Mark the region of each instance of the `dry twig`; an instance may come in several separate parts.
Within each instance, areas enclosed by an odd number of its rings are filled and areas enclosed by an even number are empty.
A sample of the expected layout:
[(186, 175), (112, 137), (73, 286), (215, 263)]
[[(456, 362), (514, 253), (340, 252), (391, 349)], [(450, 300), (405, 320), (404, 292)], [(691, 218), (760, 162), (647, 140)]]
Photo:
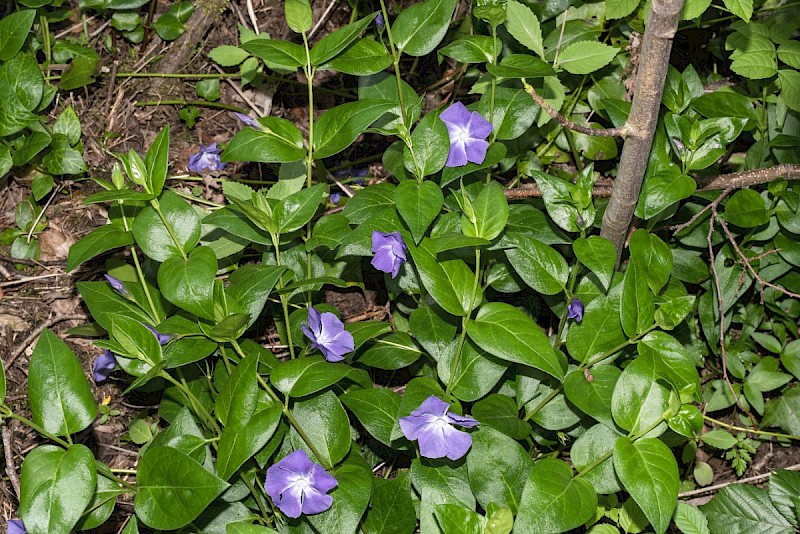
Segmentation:
[(8, 361), (4, 364), (4, 370), (7, 372), (16, 360), (25, 350), (28, 346), (36, 340), (43, 330), (63, 321), (74, 320), (81, 320), (86, 318), (82, 315), (73, 314), (71, 315), (58, 315), (48, 319), (36, 327), (31, 333), (11, 354)]
[(2, 424), (2, 438), (5, 460), (5, 470), (16, 495), (18, 502), (20, 498), (20, 482), (17, 474), (12, 447), (13, 441), (13, 432), (6, 424)]

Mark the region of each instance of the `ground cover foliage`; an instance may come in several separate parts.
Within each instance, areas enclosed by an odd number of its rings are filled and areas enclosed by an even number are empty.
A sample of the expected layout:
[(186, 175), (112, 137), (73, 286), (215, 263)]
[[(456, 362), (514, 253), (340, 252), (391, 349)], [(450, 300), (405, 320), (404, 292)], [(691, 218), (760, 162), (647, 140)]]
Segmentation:
[[(269, 185), (224, 180), (224, 204), (194, 202), (170, 187), (170, 128), (165, 125), (146, 150), (121, 153), (85, 203), (105, 206), (109, 220), (70, 247), (66, 270), (104, 264), (106, 277), (76, 284), (94, 322), (71, 333), (94, 337), (98, 353), (90, 380), (69, 345), (49, 329), (42, 332), (28, 363), (28, 417), (6, 403), (6, 377), (0, 374), (0, 419), (21, 421), (46, 442), (27, 452), (21, 468), (17, 528), (32, 534), (101, 530), (120, 502), (132, 503), (121, 532), (522, 533), (568, 532), (795, 532), (799, 526), (800, 473), (777, 470), (765, 486), (729, 485), (699, 507), (678, 499), (712, 483), (711, 457), (721, 458), (741, 477), (760, 446), (792, 447), (800, 436), (800, 274), (800, 193), (794, 180), (800, 176), (800, 19), (788, 16), (796, 3), (747, 1), (549, 2), (429, 0), (405, 4), (352, 3), (350, 22), (312, 42), (315, 17), (308, 0), (286, 0), (282, 14), (292, 33), (283, 40), (239, 28), (239, 41), (210, 49), (209, 59), (255, 89), (270, 76), (307, 83), (307, 122), (237, 113), (241, 128), (225, 143), (202, 146), (189, 161), (189, 171), (205, 175), (237, 162), (260, 164)], [(98, 55), (75, 41), (52, 41), (48, 26), (69, 15), (47, 0), (20, 0), (0, 26), (0, 172), (34, 172), (31, 195), (17, 206), (16, 225), (1, 235), (16, 259), (36, 258), (36, 235), (46, 225), (41, 200), (58, 190), (60, 178), (85, 173), (80, 120), (68, 107), (51, 122), (45, 114), (59, 94), (96, 83)], [(112, 376), (126, 391), (160, 394), (156, 423), (132, 422), (128, 432), (139, 447), (136, 464), (125, 470), (100, 462), (82, 440), (95, 421), (113, 416), (91, 391)], [(151, 24), (161, 40), (177, 39), (203, 6), (180, 1), (156, 18), (143, 1), (91, 0), (79, 8), (106, 18), (123, 39), (146, 42)], [(326, 294), (379, 289), (390, 301), (383, 319), (344, 322)], [(419, 60), (450, 64), (448, 101), (431, 106), (406, 80)], [(332, 171), (354, 143), (382, 145), (383, 180)], [(334, 72), (358, 78), (354, 96), (315, 116), (316, 78)], [(219, 100), (219, 81), (197, 82), (205, 105)], [(258, 343), (267, 327), (277, 330), (281, 348)], [(53, 60), (67, 66), (53, 79), (40, 66)]]

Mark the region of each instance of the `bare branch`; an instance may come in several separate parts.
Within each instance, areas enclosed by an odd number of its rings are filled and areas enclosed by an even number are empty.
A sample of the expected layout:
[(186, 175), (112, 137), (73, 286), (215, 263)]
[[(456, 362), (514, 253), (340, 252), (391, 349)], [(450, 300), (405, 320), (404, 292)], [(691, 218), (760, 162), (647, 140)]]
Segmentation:
[(747, 187), (760, 184), (767, 183), (779, 178), (784, 178), (788, 180), (795, 180), (800, 179), (800, 165), (794, 164), (780, 164), (772, 167), (728, 174), (720, 175), (705, 183), (698, 181), (699, 191), (720, 190), (728, 190)]
[[(516, 200), (528, 198), (542, 198), (542, 192), (538, 185), (531, 184), (523, 187), (512, 189), (508, 189), (504, 190), (505, 196), (508, 200)], [(608, 186), (599, 185), (592, 188), (592, 196), (595, 198), (607, 198), (611, 196), (612, 187)]]

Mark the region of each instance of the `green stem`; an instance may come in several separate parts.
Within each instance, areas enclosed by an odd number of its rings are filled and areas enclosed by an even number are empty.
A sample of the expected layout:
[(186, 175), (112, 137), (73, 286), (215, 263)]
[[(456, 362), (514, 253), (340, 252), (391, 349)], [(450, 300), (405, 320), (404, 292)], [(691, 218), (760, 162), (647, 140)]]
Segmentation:
[[(576, 260), (571, 270), (569, 279), (564, 294), (568, 305), (573, 296), (574, 290), (578, 275), (581, 269), (581, 264)], [(560, 319), (555, 342), (553, 348), (558, 349), (563, 343), (562, 336), (564, 327), (565, 327), (568, 317), (568, 307), (566, 307)]]
[[(260, 511), (262, 516), (269, 526), (273, 524), (272, 520), (264, 505), (264, 502), (250, 479), (243, 472), (239, 472), (239, 477), (248, 488)], [(265, 493), (264, 487), (259, 484), (262, 493)]]
[(188, 258), (184, 250), (182, 245), (175, 234), (174, 230), (168, 220), (167, 220), (160, 207), (160, 205), (157, 199), (153, 199), (149, 202), (159, 216), (167, 231), (176, 247), (184, 260), (187, 260)]
[(713, 418), (706, 415), (703, 415), (704, 419), (716, 425), (737, 431), (744, 432), (756, 435), (760, 435), (782, 439), (786, 439), (800, 441), (800, 436), (788, 434), (757, 430), (733, 425)]
[(310, 54), (310, 49), (305, 31), (302, 34), (306, 57), (306, 64), (304, 68), (307, 81), (308, 103), (308, 137), (307, 168), (307, 187), (311, 187), (312, 183), (313, 161), (314, 125), (314, 110), (313, 85), (314, 69), (311, 63)]
[(173, 377), (165, 371), (161, 371), (160, 376), (174, 385), (190, 400), (196, 413), (205, 420), (206, 427), (214, 431), (218, 436), (222, 434), (222, 429), (216, 421), (195, 396), (187, 386)]
[(214, 102), (202, 100), (194, 101), (190, 101), (179, 99), (174, 99), (172, 100), (137, 101), (134, 105), (135, 107), (156, 106), (171, 105), (188, 106), (196, 106), (221, 109), (231, 111), (247, 114), (248, 110), (235, 106), (218, 102)]
[[(160, 321), (160, 315), (156, 308), (146, 281), (138, 256), (135, 246), (131, 245), (130, 247), (131, 255), (133, 259), (138, 278), (142, 286), (151, 311), (151, 318), (155, 327)], [(119, 206), (122, 217), (124, 227), (127, 232), (131, 231), (126, 215), (125, 216), (124, 202), (119, 202)]]
[(546, 405), (554, 398), (560, 393), (563, 388), (563, 384), (560, 384), (555, 388), (535, 407), (531, 411), (527, 413), (523, 420), (527, 422), (534, 416)]
[(461, 332), (456, 350), (456, 356), (453, 364), (451, 367), (451, 372), (445, 392), (445, 396), (449, 395), (454, 384), (453, 375), (457, 370), (461, 359), (467, 331), (466, 324), (476, 306), (476, 301), (477, 291), (480, 284), (481, 272), (481, 252), (479, 248), (475, 248), (475, 276), (469, 305), (469, 309), (462, 319)]
[[(288, 297), (284, 294), (280, 294), (280, 300), (283, 313), (288, 345), (291, 359), (295, 359), (295, 352), (290, 324), (288, 305)], [(281, 267), (281, 262), (279, 236), (277, 235), (271, 235), (275, 251), (276, 265)], [(282, 276), (278, 283), (280, 290), (284, 287)]]
[[(0, 411), (4, 412), (3, 417), (15, 419), (19, 421), (62, 447), (66, 449), (73, 445), (69, 434), (66, 441), (55, 435), (47, 431), (32, 421), (12, 411), (6, 405), (0, 405)], [(101, 462), (97, 462), (96, 467), (97, 471), (111, 480), (128, 490), (135, 491), (135, 486), (125, 481), (118, 478), (107, 465)]]
[[(612, 449), (595, 460), (578, 473), (576, 474), (575, 478), (581, 477), (595, 468), (610, 458), (613, 454), (614, 450)], [(636, 441), (658, 426), (663, 420), (663, 416), (662, 416), (646, 429), (634, 435), (630, 435), (628, 436), (631, 441)]]

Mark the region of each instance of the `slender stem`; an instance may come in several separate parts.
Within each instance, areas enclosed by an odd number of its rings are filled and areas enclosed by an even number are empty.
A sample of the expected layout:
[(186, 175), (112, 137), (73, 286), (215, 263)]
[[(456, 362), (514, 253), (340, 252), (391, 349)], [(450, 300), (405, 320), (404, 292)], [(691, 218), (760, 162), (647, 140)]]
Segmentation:
[[(155, 327), (160, 321), (160, 315), (156, 308), (146, 281), (138, 256), (135, 246), (131, 245), (130, 247), (131, 255), (133, 259), (136, 271), (149, 305), (151, 313), (151, 317)], [(124, 227), (127, 232), (131, 230), (125, 213), (124, 202), (119, 202), (119, 205)]]
[(174, 385), (189, 399), (198, 415), (199, 415), (205, 420), (207, 427), (211, 430), (215, 431), (217, 435), (222, 435), (222, 430), (216, 421), (186, 385), (177, 380), (164, 370), (158, 375), (165, 379)]
[(307, 81), (308, 103), (308, 129), (309, 133), (307, 159), (307, 187), (311, 187), (312, 183), (313, 161), (314, 125), (314, 112), (313, 85), (314, 69), (311, 63), (310, 54), (310, 50), (307, 37), (305, 31), (302, 34), (306, 57), (306, 64), (304, 68)]
[(160, 207), (160, 205), (157, 199), (152, 199), (150, 202), (152, 206), (159, 216), (167, 231), (176, 247), (184, 260), (187, 260), (188, 258), (184, 250), (182, 245), (175, 234), (174, 230), (168, 220), (167, 220)]
[(218, 102), (214, 102), (202, 100), (194, 101), (190, 101), (179, 99), (175, 99), (171, 100), (162, 100), (140, 101), (135, 102), (134, 107), (156, 106), (169, 105), (192, 106), (196, 106), (221, 109), (231, 111), (247, 114), (247, 110), (240, 107)]
[[(490, 103), (489, 122), (494, 125), (495, 97), (497, 81), (495, 76), (492, 76), (491, 80), (490, 97)], [(492, 37), (493, 41), (492, 48), (492, 55), (491, 64), (496, 64), (497, 60), (495, 53), (497, 48), (497, 29), (496, 25), (492, 24)], [(491, 140), (494, 141), (498, 132), (493, 129), (491, 133)]]
[(530, 420), (534, 416), (546, 405), (554, 398), (560, 393), (563, 388), (563, 384), (560, 384), (555, 388), (535, 407), (531, 411), (527, 413), (523, 420), (526, 422)]
[(729, 429), (748, 433), (756, 435), (760, 435), (778, 438), (800, 441), (800, 436), (788, 434), (765, 431), (742, 427), (730, 424), (713, 418), (706, 415), (704, 415), (704, 419), (715, 424)]
[[(260, 511), (262, 516), (267, 523), (271, 526), (273, 524), (270, 515), (267, 511), (264, 505), (263, 499), (259, 497), (258, 492), (250, 479), (243, 472), (239, 472), (239, 477), (248, 488)], [(262, 492), (264, 492), (264, 488), (259, 484)]]
[[(295, 358), (295, 353), (289, 317), (288, 302), (288, 297), (284, 294), (280, 294), (280, 300), (283, 313), (287, 337), (287, 343), (289, 347), (290, 355), (291, 360)], [(272, 235), (273, 244), (275, 249), (276, 266), (281, 266), (280, 246), (279, 237), (278, 235)], [(284, 286), (281, 276), (278, 283), (280, 289), (284, 287)]]
[[(581, 264), (576, 260), (571, 271), (567, 286), (565, 292), (565, 297), (568, 302), (573, 296), (574, 289), (578, 275), (581, 269)], [(564, 327), (565, 327), (568, 317), (568, 307), (566, 307), (560, 319), (555, 342), (553, 348), (558, 349), (563, 343), (562, 336)]]
[(389, 22), (388, 12), (385, 4), (385, 0), (380, 0), (381, 9), (384, 19), (387, 36), (392, 54), (397, 88), (398, 92), (398, 98), (400, 103), (402, 120), (403, 124), (407, 126), (406, 108), (405, 105), (401, 82), (399, 62), (400, 56), (395, 46), (392, 31), (391, 25)]
[(451, 368), (451, 372), (445, 392), (445, 396), (449, 395), (454, 384), (453, 375), (457, 371), (463, 351), (466, 335), (466, 323), (476, 306), (475, 302), (478, 288), (480, 284), (481, 272), (481, 252), (479, 248), (475, 248), (475, 276), (470, 300), (467, 312), (462, 320), (461, 332), (456, 350), (456, 356), (453, 364)]

